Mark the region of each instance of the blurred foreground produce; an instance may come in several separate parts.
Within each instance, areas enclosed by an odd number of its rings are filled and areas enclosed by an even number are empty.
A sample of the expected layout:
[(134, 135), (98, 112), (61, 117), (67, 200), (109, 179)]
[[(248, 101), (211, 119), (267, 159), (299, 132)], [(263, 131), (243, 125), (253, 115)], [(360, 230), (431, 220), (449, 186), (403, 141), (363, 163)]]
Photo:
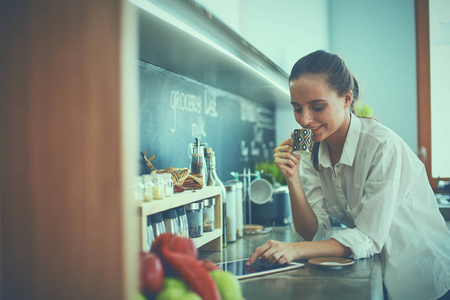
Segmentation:
[[(198, 251), (192, 240), (169, 233), (165, 233), (157, 237), (153, 243), (150, 252), (141, 254), (141, 263), (140, 284), (141, 292), (149, 299), (163, 300), (172, 299), (199, 300), (242, 299), (242, 292), (240, 284), (236, 277), (232, 273), (221, 271), (219, 267), (212, 261), (198, 259)], [(152, 269), (154, 273), (148, 274)]]

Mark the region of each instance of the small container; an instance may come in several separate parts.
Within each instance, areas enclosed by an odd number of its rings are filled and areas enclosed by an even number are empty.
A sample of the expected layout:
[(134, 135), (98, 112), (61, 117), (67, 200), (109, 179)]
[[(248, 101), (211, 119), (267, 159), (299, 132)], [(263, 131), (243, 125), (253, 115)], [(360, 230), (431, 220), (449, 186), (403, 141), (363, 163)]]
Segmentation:
[(151, 247), (152, 244), (155, 238), (152, 225), (150, 216), (147, 216), (147, 251), (150, 251)]
[(226, 216), (226, 226), (227, 242), (235, 242), (236, 240), (236, 186), (233, 184), (229, 185), (225, 185), (226, 191), (226, 201), (227, 205)]
[(170, 173), (166, 173), (162, 174), (164, 175), (166, 187), (166, 197), (172, 196), (174, 193), (174, 183), (172, 178), (172, 174)]
[(188, 222), (185, 207), (183, 206), (181, 206), (176, 208), (178, 224), (179, 224), (180, 232), (180, 236), (188, 238), (189, 237), (189, 233)]
[(164, 223), (162, 213), (157, 213), (150, 216), (151, 221), (155, 238), (155, 239), (160, 235), (166, 232), (165, 224)]
[(203, 211), (203, 231), (205, 232), (209, 232), (214, 231), (215, 212), (214, 211), (215, 202), (215, 198), (210, 198), (208, 199), (204, 199), (203, 202), (204, 206)]
[(170, 209), (168, 210), (163, 212), (164, 224), (165, 224), (166, 232), (178, 235), (180, 234), (179, 224), (178, 223), (176, 210), (174, 209)]
[(148, 202), (152, 200), (153, 200), (154, 194), (154, 185), (151, 178), (150, 174), (144, 174), (146, 175), (142, 175), (142, 180), (144, 188), (144, 202)]
[(136, 176), (134, 179), (133, 189), (134, 193), (134, 197), (136, 201), (141, 202), (145, 201), (144, 200), (144, 187), (141, 176)]
[(239, 181), (235, 183), (236, 187), (236, 232), (237, 238), (242, 238), (244, 233), (243, 226), (243, 204), (244, 206), (243, 199), (243, 183)]
[(189, 238), (194, 238), (199, 237), (203, 235), (203, 202), (201, 201), (197, 201), (199, 202), (194, 202), (187, 205), (186, 206), (186, 212), (188, 223)]
[(164, 175), (162, 174), (154, 173), (152, 174), (151, 175), (152, 181), (154, 185), (154, 199), (164, 199), (166, 196), (166, 188), (165, 184)]

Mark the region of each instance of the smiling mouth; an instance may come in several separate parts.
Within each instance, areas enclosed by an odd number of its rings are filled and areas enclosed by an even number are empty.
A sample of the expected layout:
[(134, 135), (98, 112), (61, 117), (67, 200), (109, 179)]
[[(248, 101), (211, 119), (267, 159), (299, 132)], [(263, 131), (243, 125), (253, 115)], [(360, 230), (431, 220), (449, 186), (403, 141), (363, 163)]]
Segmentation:
[(320, 128), (324, 126), (323, 124), (315, 127), (311, 127), (309, 128), (312, 132), (313, 135), (318, 132)]

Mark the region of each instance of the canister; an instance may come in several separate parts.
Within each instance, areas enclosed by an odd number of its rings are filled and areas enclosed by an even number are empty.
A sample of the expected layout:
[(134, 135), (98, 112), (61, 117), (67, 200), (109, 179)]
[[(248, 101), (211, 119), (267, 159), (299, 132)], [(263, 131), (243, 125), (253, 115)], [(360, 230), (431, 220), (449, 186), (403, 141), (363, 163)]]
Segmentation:
[(239, 181), (235, 183), (236, 189), (236, 232), (237, 238), (242, 238), (244, 233), (243, 226), (243, 204), (244, 206), (243, 199), (243, 183)]
[(177, 219), (177, 214), (175, 209), (170, 209), (168, 210), (163, 212), (163, 217), (166, 230), (167, 233), (171, 233), (174, 234), (179, 235), (180, 233), (179, 225)]
[(194, 238), (199, 237), (203, 235), (203, 203), (202, 201), (199, 201), (188, 204), (185, 206), (188, 223), (189, 236), (190, 238)]
[(226, 191), (226, 201), (227, 205), (226, 218), (226, 226), (227, 242), (235, 242), (236, 240), (236, 186), (233, 184), (229, 185), (225, 185)]
[(215, 229), (214, 225), (215, 217), (215, 210), (214, 212), (215, 204), (215, 198), (208, 198), (203, 200), (204, 207), (203, 210), (203, 231), (206, 232), (210, 232), (214, 230)]
[(186, 211), (184, 206), (181, 206), (176, 208), (178, 222), (180, 229), (180, 236), (188, 238), (189, 236), (188, 219), (187, 221)]
[(160, 235), (166, 232), (165, 225), (163, 221), (163, 218), (162, 213), (156, 213), (150, 216), (150, 217), (153, 229), (155, 239)]

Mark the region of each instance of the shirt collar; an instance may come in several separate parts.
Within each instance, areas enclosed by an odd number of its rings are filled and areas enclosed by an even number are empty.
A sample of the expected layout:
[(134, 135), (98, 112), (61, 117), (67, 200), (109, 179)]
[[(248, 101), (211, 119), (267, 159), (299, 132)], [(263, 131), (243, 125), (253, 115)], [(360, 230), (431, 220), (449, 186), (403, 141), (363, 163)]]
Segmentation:
[[(352, 167), (361, 130), (361, 120), (357, 117), (351, 113), (351, 119), (349, 128), (346, 139), (344, 144), (343, 151), (339, 163), (347, 165)], [(318, 150), (319, 158), (319, 165), (325, 168), (332, 167), (329, 154), (329, 148), (326, 139), (320, 143), (319, 152)]]

